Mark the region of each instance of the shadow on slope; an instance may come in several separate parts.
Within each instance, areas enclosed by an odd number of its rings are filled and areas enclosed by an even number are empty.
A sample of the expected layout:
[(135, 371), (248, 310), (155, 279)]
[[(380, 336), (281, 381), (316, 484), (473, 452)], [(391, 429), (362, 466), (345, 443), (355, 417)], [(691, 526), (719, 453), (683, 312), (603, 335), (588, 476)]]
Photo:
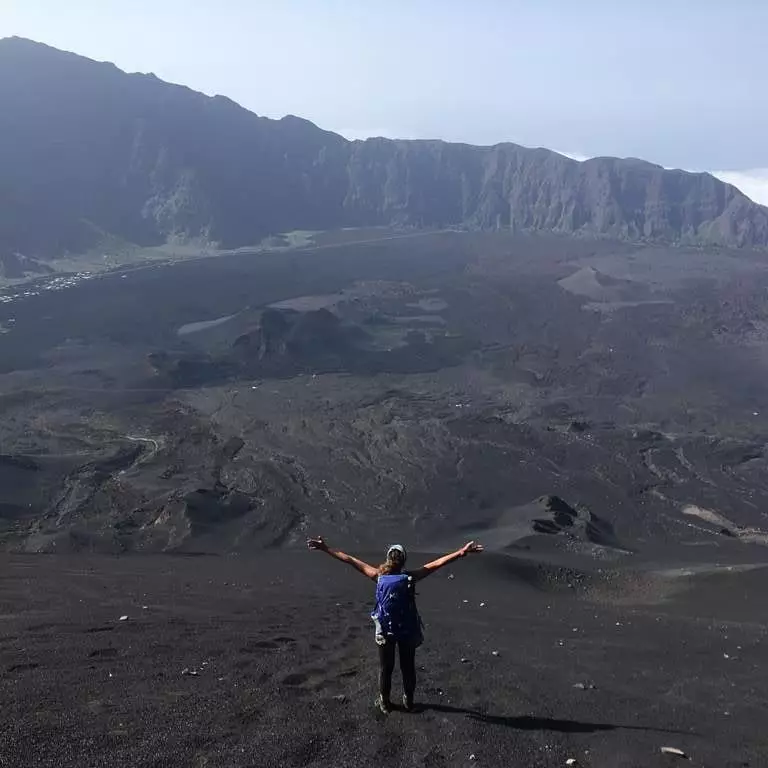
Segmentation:
[(448, 714), (462, 714), (473, 720), (483, 723), (502, 726), (518, 730), (535, 731), (553, 731), (563, 733), (592, 733), (604, 731), (627, 730), (654, 731), (652, 732), (692, 735), (690, 731), (658, 728), (648, 726), (585, 722), (573, 720), (548, 718), (533, 716), (513, 716), (495, 715), (476, 710), (440, 704), (425, 704), (420, 708), (424, 711), (431, 711)]

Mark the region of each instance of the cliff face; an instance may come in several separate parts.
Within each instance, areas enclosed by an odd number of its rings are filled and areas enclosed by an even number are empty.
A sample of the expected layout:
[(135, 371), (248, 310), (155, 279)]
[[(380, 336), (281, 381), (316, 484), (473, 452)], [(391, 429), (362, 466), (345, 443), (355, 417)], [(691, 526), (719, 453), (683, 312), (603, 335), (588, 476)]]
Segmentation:
[(396, 142), (379, 139), (353, 143), (349, 165), (350, 186), (344, 207), (360, 220), (398, 221), (424, 225), (461, 223), (484, 228), (499, 226), (570, 233), (583, 232), (632, 239), (655, 239), (735, 245), (765, 245), (768, 241), (768, 209), (754, 203), (736, 189), (705, 173), (695, 174), (671, 170), (635, 159), (597, 158), (580, 163), (550, 151), (503, 144), (492, 147), (476, 147), (438, 142)]
[(228, 247), (254, 244), (267, 234), (292, 230), (383, 224), (438, 226), (500, 227), (740, 246), (768, 246), (768, 210), (710, 175), (669, 171), (642, 161), (601, 158), (579, 163), (552, 152), (507, 144), (479, 147), (433, 141), (347, 140), (294, 116), (275, 121), (252, 114), (224, 97), (211, 98), (149, 75), (128, 75), (113, 67), (15, 37), (0, 41), (0, 253), (47, 258), (84, 249), (108, 235), (145, 246), (173, 239), (201, 238)]

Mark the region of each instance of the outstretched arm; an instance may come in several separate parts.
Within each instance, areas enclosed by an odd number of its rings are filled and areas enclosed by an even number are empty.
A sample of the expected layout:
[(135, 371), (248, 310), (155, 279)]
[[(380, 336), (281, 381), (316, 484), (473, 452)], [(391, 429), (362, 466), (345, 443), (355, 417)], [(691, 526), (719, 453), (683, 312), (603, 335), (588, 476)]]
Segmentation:
[(322, 537), (315, 537), (307, 540), (308, 549), (325, 552), (334, 558), (342, 562), (350, 565), (367, 577), (371, 579), (376, 579), (378, 575), (377, 569), (361, 560), (339, 550), (329, 548)]
[(483, 551), (483, 546), (473, 541), (471, 541), (458, 550), (443, 556), (426, 564), (420, 568), (412, 572), (411, 575), (417, 581), (427, 577), (442, 567), (460, 558), (464, 557), (468, 554), (479, 553)]

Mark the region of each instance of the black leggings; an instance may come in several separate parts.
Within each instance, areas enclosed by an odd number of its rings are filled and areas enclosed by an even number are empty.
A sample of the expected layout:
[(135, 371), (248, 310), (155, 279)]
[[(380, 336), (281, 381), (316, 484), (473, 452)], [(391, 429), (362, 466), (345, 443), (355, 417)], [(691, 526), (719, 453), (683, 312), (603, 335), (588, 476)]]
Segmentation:
[(416, 683), (415, 657), (416, 647), (412, 642), (388, 638), (384, 644), (378, 646), (380, 667), (379, 676), (379, 690), (384, 701), (388, 702), (390, 698), (392, 678), (395, 664), (395, 655), (396, 647), (399, 648), (400, 665), (403, 681), (404, 694), (409, 701), (413, 700)]

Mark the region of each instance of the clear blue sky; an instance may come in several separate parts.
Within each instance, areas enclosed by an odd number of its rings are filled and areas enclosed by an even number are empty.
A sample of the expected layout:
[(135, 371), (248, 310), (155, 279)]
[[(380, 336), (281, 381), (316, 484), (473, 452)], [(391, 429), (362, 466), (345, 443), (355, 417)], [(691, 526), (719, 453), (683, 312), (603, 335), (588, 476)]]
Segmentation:
[(478, 143), (511, 141), (583, 155), (639, 156), (668, 166), (696, 169), (733, 170), (768, 168), (768, 0), (383, 0), (43, 0), (0, 0), (0, 36), (21, 35), (101, 60), (109, 60), (129, 71), (155, 72), (161, 78), (213, 94), (222, 92), (261, 115), (297, 114), (349, 136), (434, 137)]

